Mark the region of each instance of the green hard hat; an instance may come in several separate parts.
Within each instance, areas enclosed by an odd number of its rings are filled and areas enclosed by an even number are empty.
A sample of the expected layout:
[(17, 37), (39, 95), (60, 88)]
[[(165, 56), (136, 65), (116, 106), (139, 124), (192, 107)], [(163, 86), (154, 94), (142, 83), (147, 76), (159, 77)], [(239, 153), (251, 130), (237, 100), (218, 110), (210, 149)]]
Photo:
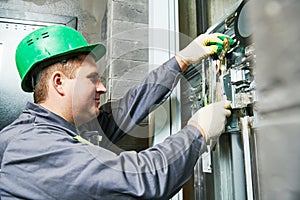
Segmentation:
[(26, 92), (32, 92), (34, 87), (33, 84), (33, 79), (34, 73), (39, 72), (43, 68), (62, 60), (62, 58), (66, 58), (78, 53), (91, 53), (94, 57), (96, 62), (105, 54), (106, 50), (105, 46), (99, 43), (95, 44), (89, 45), (81, 33), (72, 28), (66, 26), (60, 25), (53, 25), (38, 29), (34, 31), (25, 37), (19, 44), (16, 50), (15, 58), (18, 71), (21, 78), (21, 88)]

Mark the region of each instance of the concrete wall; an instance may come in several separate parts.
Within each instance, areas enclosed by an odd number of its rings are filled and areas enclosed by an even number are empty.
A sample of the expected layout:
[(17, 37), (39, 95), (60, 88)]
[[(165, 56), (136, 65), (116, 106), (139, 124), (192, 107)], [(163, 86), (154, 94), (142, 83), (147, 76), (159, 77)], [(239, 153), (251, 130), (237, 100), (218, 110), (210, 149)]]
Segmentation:
[[(197, 20), (196, 5), (196, 1), (194, 0), (179, 0), (179, 14), (180, 12), (179, 21), (179, 27), (180, 33), (186, 35), (191, 38), (191, 39), (196, 37), (197, 35)], [(187, 44), (183, 44), (181, 45), (185, 45)]]
[(113, 100), (123, 96), (130, 86), (137, 84), (145, 77), (148, 72), (148, 29), (147, 31), (148, 23), (148, 1), (144, 0), (140, 1), (129, 0), (114, 0), (108, 1), (107, 20), (107, 45), (109, 49), (107, 60), (108, 68), (108, 79), (109, 89), (108, 98)]
[(207, 3), (208, 24), (209, 27), (213, 25), (222, 17), (223, 17), (234, 4), (240, 0), (208, 0)]
[(258, 107), (261, 117), (256, 135), (257, 141), (258, 168), (259, 180), (260, 199), (264, 200), (275, 199), (284, 199), (295, 200), (300, 198), (300, 149), (299, 145), (300, 137), (300, 95), (299, 91), (300, 79), (300, 58), (299, 54), (300, 50), (300, 32), (299, 19), (300, 1), (281, 1), (265, 0), (263, 1), (255, 0), (253, 11), (254, 28), (257, 57), (256, 71), (257, 75), (257, 83), (259, 94), (259, 103)]
[[(108, 49), (106, 65), (107, 83), (108, 92), (107, 95), (107, 99), (114, 100), (121, 97), (134, 85), (138, 84), (149, 72), (148, 61), (148, 0), (142, 0), (137, 1), (133, 0), (109, 0), (108, 2), (106, 15), (107, 19), (107, 36), (106, 41)], [(142, 150), (148, 146), (148, 121), (146, 120), (138, 126), (127, 136), (124, 137), (118, 144), (118, 146), (125, 150)]]

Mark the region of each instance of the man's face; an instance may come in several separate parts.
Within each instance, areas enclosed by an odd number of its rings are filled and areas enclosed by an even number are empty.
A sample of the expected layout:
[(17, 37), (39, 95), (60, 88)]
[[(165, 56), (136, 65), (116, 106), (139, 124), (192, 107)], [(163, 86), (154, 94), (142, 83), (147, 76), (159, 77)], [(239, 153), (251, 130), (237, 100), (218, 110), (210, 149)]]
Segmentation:
[(73, 81), (73, 88), (72, 103), (73, 101), (72, 108), (73, 116), (75, 125), (80, 125), (92, 119), (99, 115), (99, 111), (100, 97), (101, 94), (106, 93), (106, 89), (103, 85), (99, 78), (99, 74), (98, 69), (92, 56), (88, 55), (83, 62), (81, 67), (77, 70), (76, 77)]

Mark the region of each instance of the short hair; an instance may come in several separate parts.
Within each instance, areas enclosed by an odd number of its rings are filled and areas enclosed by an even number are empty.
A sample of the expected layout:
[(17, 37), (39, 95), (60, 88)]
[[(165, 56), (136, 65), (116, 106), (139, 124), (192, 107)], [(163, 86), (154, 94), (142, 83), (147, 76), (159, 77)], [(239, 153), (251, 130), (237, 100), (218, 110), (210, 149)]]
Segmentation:
[(45, 68), (40, 72), (38, 80), (36, 80), (37, 83), (34, 89), (33, 98), (34, 96), (34, 102), (37, 103), (41, 103), (45, 102), (48, 97), (48, 90), (49, 92), (48, 82), (55, 71), (59, 71), (63, 73), (66, 77), (70, 79), (74, 79), (76, 76), (76, 71), (81, 65), (87, 55), (85, 54), (81, 54), (74, 56), (55, 63)]

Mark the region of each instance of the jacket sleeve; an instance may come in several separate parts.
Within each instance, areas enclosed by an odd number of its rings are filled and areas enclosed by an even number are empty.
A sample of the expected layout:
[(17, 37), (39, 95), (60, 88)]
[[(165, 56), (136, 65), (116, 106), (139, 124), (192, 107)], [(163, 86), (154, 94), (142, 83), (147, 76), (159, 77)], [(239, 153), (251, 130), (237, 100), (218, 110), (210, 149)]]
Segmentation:
[(128, 91), (124, 97), (119, 100), (112, 102), (107, 103), (103, 105), (100, 109), (100, 114), (98, 118), (98, 122), (101, 128), (104, 133), (109, 139), (113, 143), (117, 141), (134, 128), (134, 126), (141, 122), (149, 113), (155, 109), (160, 105), (166, 101), (177, 84), (180, 78), (181, 70), (174, 56), (173, 58), (168, 61), (161, 66), (151, 72), (139, 85), (132, 88)]

